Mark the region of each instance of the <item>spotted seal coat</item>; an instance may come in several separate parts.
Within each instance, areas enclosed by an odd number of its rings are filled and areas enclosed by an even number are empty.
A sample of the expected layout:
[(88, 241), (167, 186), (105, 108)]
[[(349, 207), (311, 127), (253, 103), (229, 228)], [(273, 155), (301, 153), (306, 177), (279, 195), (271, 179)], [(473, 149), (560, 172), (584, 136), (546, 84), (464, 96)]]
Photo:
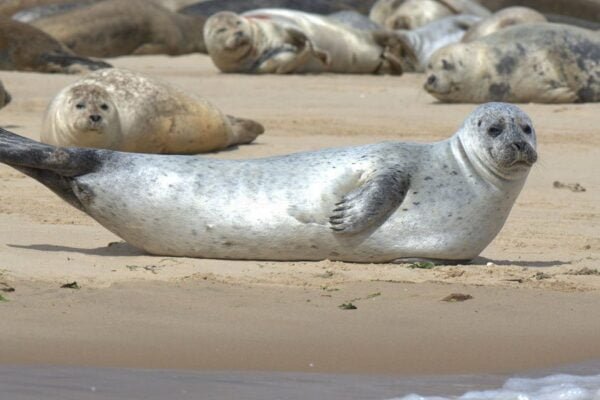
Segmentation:
[(447, 140), (428, 144), (390, 142), (354, 147), (338, 148), (251, 160), (224, 160), (201, 156), (169, 156), (115, 152), (107, 150), (57, 148), (32, 141), (3, 130), (0, 134), (0, 160), (39, 180), (68, 202), (86, 212), (104, 226), (131, 244), (152, 254), (212, 258), (275, 260), (318, 260), (327, 259), (357, 262), (388, 262), (416, 258), (455, 262), (473, 259), (489, 244), (501, 229), (537, 157), (535, 133), (531, 121), (524, 112), (512, 105), (493, 103), (481, 106), (469, 115), (457, 133)]
[(239, 15), (231, 12), (220, 12), (210, 17), (207, 21), (204, 34), (208, 52), (216, 66), (223, 72), (266, 73), (310, 73), (325, 72), (348, 73), (401, 73), (395, 57), (388, 52), (372, 32), (354, 29), (326, 17), (299, 11), (279, 9), (261, 9)]
[(491, 16), (484, 19), (470, 28), (465, 34), (462, 39), (463, 42), (469, 42), (493, 33), (501, 29), (520, 24), (533, 23), (539, 23), (548, 22), (545, 16), (535, 10), (525, 7), (520, 7), (514, 6), (498, 11)]
[(104, 61), (90, 59), (76, 54), (54, 38), (34, 27), (5, 17), (0, 17), (0, 70), (10, 70), (44, 72), (75, 73), (87, 72), (103, 68), (108, 68), (112, 66)]
[(426, 73), (427, 77), (424, 89), (441, 101), (477, 103), (492, 101), (554, 103), (591, 102), (600, 101), (600, 35), (596, 32), (568, 25), (547, 23), (513, 26), (469, 43), (454, 44), (438, 50), (432, 57)]
[(45, 114), (41, 137), (42, 142), (58, 146), (92, 147), (135, 152), (192, 154), (217, 150), (233, 145), (252, 142), (263, 130), (262, 125), (250, 120), (225, 115), (210, 102), (185, 93), (161, 81), (139, 73), (122, 69), (109, 69), (90, 74), (61, 90), (50, 104)]
[(59, 40), (78, 54), (93, 57), (115, 57), (125, 55), (159, 54), (178, 55), (206, 51), (203, 38), (203, 30), (205, 17), (181, 15), (170, 11), (159, 5), (145, 0), (104, 0), (83, 8), (79, 8), (63, 14), (48, 17), (34, 21), (33, 25)]

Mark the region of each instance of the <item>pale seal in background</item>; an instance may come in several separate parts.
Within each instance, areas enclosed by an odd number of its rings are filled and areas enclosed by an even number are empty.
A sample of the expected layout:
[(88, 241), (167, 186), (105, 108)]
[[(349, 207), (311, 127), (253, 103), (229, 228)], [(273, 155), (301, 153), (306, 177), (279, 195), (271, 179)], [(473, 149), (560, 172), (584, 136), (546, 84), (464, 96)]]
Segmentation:
[(475, 15), (481, 17), (488, 17), (491, 13), (486, 8), (482, 6), (474, 0), (381, 0), (373, 6), (370, 12), (370, 17), (385, 28), (390, 29), (401, 29), (412, 30), (429, 23), (442, 18), (457, 14), (466, 14)]
[[(448, 45), (460, 42), (464, 35), (471, 27), (479, 22), (482, 18), (472, 15), (461, 14), (443, 18), (429, 23), (413, 30), (396, 30), (393, 36), (399, 40), (396, 44), (399, 48), (390, 51), (395, 54), (403, 54), (404, 56), (398, 58), (402, 67), (403, 72), (424, 72), (427, 65), (432, 54), (439, 49)], [(393, 38), (389, 43), (390, 49), (393, 49)]]
[(237, 13), (241, 13), (252, 10), (267, 8), (278, 8), (302, 11), (312, 13), (324, 15), (340, 11), (356, 11), (365, 14), (367, 14), (375, 0), (207, 0), (181, 8), (179, 12), (185, 14), (209, 16), (222, 11), (227, 11)]
[(11, 96), (6, 90), (1, 80), (0, 82), (0, 109), (9, 104), (12, 100)]
[(150, 1), (140, 0), (105, 0), (89, 6), (73, 10), (66, 13), (37, 20), (32, 24), (59, 40), (78, 54), (94, 57), (113, 57), (132, 54), (159, 54), (178, 55), (205, 51), (203, 36), (204, 17), (183, 15), (172, 12)]
[(396, 59), (386, 53), (386, 48), (377, 42), (373, 32), (354, 29), (323, 16), (293, 10), (275, 9), (260, 9), (240, 15), (229, 12), (220, 12), (207, 19), (204, 35), (208, 52), (216, 66), (223, 72), (266, 73), (312, 73), (325, 72), (370, 74), (375, 73), (402, 73), (395, 65)]
[(263, 127), (256, 122), (225, 115), (208, 101), (189, 95), (158, 80), (128, 70), (110, 69), (90, 74), (63, 89), (51, 102), (45, 114), (41, 137), (42, 142), (58, 146), (92, 147), (134, 152), (191, 154), (222, 149), (228, 146), (252, 142), (263, 131)]
[(274, 260), (318, 260), (327, 259), (357, 262), (387, 262), (412, 258), (454, 262), (473, 259), (490, 243), (501, 229), (537, 157), (535, 133), (529, 117), (514, 105), (493, 103), (481, 106), (469, 115), (457, 133), (447, 140), (429, 144), (390, 142), (354, 147), (332, 149), (251, 160), (225, 160), (199, 156), (168, 156), (114, 152), (107, 150), (57, 148), (26, 139), (4, 130), (0, 131), (0, 160), (39, 180), (68, 202), (86, 212), (101, 224), (133, 245), (152, 254), (212, 258)]
[(426, 73), (427, 77), (425, 89), (440, 101), (454, 102), (481, 103), (491, 101), (553, 103), (592, 102), (600, 101), (600, 33), (568, 25), (543, 23), (513, 26), (469, 43), (454, 44), (438, 50), (432, 57)]
[(98, 69), (112, 67), (108, 63), (79, 56), (52, 37), (36, 28), (27, 24), (12, 20), (5, 17), (0, 17), (0, 70), (10, 70), (44, 72), (75, 73), (86, 72)]
[(463, 42), (469, 42), (511, 26), (529, 23), (539, 23), (548, 22), (544, 15), (532, 9), (525, 7), (510, 7), (499, 11), (481, 21), (470, 28), (465, 34), (462, 39)]

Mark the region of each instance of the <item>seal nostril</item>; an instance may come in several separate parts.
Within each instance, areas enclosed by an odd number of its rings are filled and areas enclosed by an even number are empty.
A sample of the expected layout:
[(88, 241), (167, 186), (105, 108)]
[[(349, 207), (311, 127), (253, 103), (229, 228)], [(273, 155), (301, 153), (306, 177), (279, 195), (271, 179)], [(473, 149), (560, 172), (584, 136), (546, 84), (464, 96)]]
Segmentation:
[(430, 75), (427, 80), (427, 84), (429, 85), (433, 85), (436, 81), (437, 79), (435, 75)]
[(518, 142), (514, 142), (512, 145), (515, 149), (521, 151), (521, 152), (524, 151), (527, 145), (527, 143), (522, 141)]
[(93, 122), (98, 122), (103, 118), (99, 115), (93, 114), (95, 115), (90, 115), (89, 119)]

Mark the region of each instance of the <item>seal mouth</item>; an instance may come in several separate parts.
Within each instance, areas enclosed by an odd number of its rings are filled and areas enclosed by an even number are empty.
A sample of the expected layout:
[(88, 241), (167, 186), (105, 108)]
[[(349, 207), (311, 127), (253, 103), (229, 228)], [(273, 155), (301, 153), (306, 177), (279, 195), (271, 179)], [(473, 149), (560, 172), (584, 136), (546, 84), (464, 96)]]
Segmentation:
[(237, 36), (237, 35), (232, 38), (226, 41), (224, 48), (227, 50), (231, 51), (239, 49), (241, 47), (250, 43), (250, 39), (246, 36)]

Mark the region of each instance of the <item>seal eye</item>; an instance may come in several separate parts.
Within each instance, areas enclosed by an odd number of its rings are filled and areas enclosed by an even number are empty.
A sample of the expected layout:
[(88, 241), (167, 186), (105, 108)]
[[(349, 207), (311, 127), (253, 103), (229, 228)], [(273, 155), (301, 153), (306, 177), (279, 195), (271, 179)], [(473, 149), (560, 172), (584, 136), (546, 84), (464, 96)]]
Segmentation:
[(104, 103), (102, 104), (101, 104), (100, 108), (105, 111), (109, 109), (108, 105)]
[(216, 33), (216, 34), (220, 34), (226, 31), (226, 28), (221, 28), (217, 30)]
[(77, 103), (76, 106), (77, 109), (84, 109), (85, 107), (86, 106), (82, 103)]
[(490, 136), (495, 137), (499, 136), (502, 133), (503, 129), (501, 126), (495, 125), (493, 125), (488, 128), (487, 132)]
[(530, 125), (526, 125), (523, 129), (523, 132), (528, 135), (530, 135), (532, 133), (532, 129)]

